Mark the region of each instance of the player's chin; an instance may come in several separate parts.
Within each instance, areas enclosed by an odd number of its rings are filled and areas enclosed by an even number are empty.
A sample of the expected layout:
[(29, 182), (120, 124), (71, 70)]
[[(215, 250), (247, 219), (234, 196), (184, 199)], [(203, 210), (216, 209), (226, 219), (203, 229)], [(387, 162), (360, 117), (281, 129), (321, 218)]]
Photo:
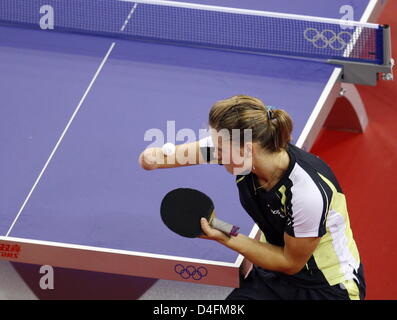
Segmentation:
[(250, 173), (252, 168), (247, 166), (231, 164), (225, 164), (222, 166), (224, 166), (227, 172), (231, 174), (236, 176), (241, 175), (246, 175)]

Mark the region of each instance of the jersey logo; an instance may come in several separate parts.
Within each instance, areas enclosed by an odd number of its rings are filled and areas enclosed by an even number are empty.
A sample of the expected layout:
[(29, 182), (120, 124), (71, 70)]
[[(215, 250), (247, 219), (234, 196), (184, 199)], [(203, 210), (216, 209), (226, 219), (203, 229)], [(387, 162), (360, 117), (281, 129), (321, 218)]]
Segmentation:
[(271, 213), (274, 215), (279, 215), (280, 217), (284, 219), (286, 217), (284, 213), (282, 211), (278, 210), (276, 210), (270, 209)]

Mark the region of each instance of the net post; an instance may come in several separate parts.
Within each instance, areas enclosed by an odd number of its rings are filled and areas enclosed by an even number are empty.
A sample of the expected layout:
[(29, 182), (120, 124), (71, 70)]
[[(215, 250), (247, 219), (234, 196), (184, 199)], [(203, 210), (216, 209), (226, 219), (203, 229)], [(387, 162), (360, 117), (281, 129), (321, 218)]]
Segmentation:
[(381, 27), (383, 35), (382, 37), (383, 41), (382, 45), (383, 53), (383, 65), (387, 67), (389, 67), (389, 72), (386, 72), (382, 74), (382, 79), (385, 80), (393, 80), (393, 73), (394, 61), (392, 57), (391, 35), (391, 30), (389, 25), (385, 25)]
[(391, 42), (391, 31), (389, 25), (381, 25), (377, 31), (377, 40), (376, 38), (377, 46), (377, 63), (370, 63), (333, 59), (327, 60), (327, 63), (343, 66), (343, 71), (341, 81), (345, 83), (350, 83), (374, 86), (376, 85), (380, 75), (383, 80), (387, 80), (389, 81), (394, 79), (393, 74), (394, 61), (392, 57)]

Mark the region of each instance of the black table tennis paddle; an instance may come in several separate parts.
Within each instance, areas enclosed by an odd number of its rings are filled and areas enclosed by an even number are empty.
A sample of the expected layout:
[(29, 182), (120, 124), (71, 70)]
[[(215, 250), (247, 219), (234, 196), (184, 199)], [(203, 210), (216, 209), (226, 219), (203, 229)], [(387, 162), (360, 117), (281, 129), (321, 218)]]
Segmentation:
[(204, 234), (201, 228), (200, 221), (202, 217), (206, 218), (210, 225), (214, 228), (221, 231), (230, 236), (236, 236), (238, 233), (239, 227), (230, 224), (222, 221), (215, 217), (214, 205), (212, 200), (205, 194), (197, 190), (188, 188), (179, 188), (173, 190), (166, 194), (161, 203), (161, 217), (164, 223), (169, 229), (182, 236), (190, 238), (194, 238)]

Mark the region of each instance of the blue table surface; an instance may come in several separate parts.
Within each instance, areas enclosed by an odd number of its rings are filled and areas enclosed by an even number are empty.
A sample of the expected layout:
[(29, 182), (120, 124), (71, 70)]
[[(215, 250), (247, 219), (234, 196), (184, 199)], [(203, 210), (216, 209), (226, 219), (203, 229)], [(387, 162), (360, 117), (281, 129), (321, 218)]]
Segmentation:
[[(237, 94), (247, 94), (261, 98), (264, 102), (288, 110), (295, 122), (294, 139), (297, 139), (334, 68), (324, 64), (261, 56), (129, 41), (117, 40), (113, 50), (56, 153), (10, 233), (8, 236), (84, 245), (232, 262), (236, 260), (236, 253), (213, 242), (199, 239), (184, 239), (170, 232), (161, 222), (159, 208), (162, 197), (171, 189), (182, 186), (196, 188), (204, 191), (213, 198), (219, 217), (240, 226), (243, 233), (248, 234), (254, 224), (240, 205), (234, 179), (222, 167), (208, 165), (149, 172), (140, 169), (137, 162), (138, 155), (150, 142), (143, 140), (147, 129), (157, 128), (166, 133), (166, 120), (175, 120), (176, 130), (191, 128), (198, 136), (198, 130), (207, 128), (208, 110), (215, 101)], [(5, 235), (104, 57), (114, 39), (72, 34), (64, 34), (0, 27), (0, 69), (5, 76), (0, 77), (0, 88), (3, 93), (0, 121), (0, 234)], [(255, 1), (216, 1), (217, 5), (331, 17), (339, 17), (340, 5), (352, 4), (359, 19), (369, 1), (294, 1), (280, 0)], [(214, 1), (193, 1), (209, 5)]]

